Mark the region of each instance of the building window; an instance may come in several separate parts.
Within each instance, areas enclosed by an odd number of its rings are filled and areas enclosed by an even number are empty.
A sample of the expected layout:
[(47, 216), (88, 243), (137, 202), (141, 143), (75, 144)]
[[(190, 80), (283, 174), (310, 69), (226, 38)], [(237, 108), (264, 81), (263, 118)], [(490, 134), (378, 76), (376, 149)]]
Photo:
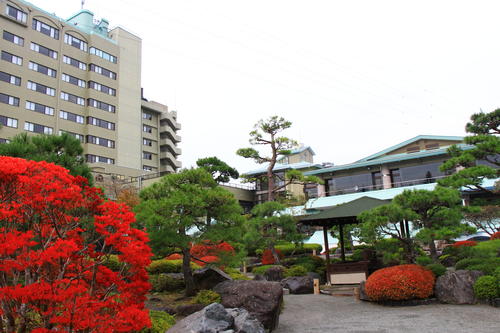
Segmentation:
[(150, 172), (155, 170), (156, 168), (150, 166), (144, 165), (143, 168), (144, 171), (148, 171)]
[(6, 15), (20, 22), (25, 23), (27, 22), (27, 13), (24, 12), (16, 8), (9, 5), (6, 5)]
[(101, 50), (94, 47), (90, 47), (90, 54), (92, 54), (102, 58), (113, 63), (117, 63), (117, 58), (114, 56), (106, 52)]
[(85, 105), (85, 101), (84, 98), (68, 93), (64, 92), (61, 92), (60, 98), (63, 100), (68, 101), (72, 103), (84, 106)]
[(4, 30), (3, 33), (3, 39), (11, 42), (20, 46), (24, 46), (24, 38), (21, 37), (11, 33)]
[(42, 84), (31, 81), (28, 81), (27, 84), (27, 88), (31, 90), (35, 91), (51, 96), (55, 96), (55, 89), (53, 88), (48, 87)]
[(81, 50), (85, 52), (87, 52), (87, 43), (84, 41), (78, 38), (66, 33), (64, 36), (64, 41), (65, 43)]
[(63, 119), (81, 124), (84, 124), (84, 117), (73, 113), (61, 110), (60, 109), (60, 113), (59, 117), (62, 119)]
[(97, 73), (109, 78), (116, 80), (117, 76), (116, 73), (109, 70), (105, 68), (98, 66), (94, 64), (90, 64), (89, 69), (89, 70)]
[(89, 143), (98, 145), (103, 146), (109, 148), (115, 148), (115, 141), (103, 138), (90, 135), (87, 135), (87, 138), (86, 142)]
[(0, 139), (0, 144), (9, 143), (10, 143), (10, 140), (9, 139), (1, 138)]
[(68, 56), (64, 55), (63, 56), (63, 62), (70, 65), (74, 67), (76, 67), (82, 70), (86, 70), (87, 69), (87, 65), (84, 63), (78, 60)]
[(1, 59), (20, 66), (22, 65), (22, 58), (4, 51), (2, 51), (1, 54)]
[(59, 130), (59, 135), (62, 135), (63, 133), (67, 133), (67, 134), (76, 138), (81, 142), (83, 143), (84, 141), (84, 136), (80, 134), (75, 133), (61, 130)]
[(0, 115), (0, 124), (7, 127), (17, 128), (18, 126), (18, 120), (16, 119), (11, 118), (3, 116)]
[(114, 159), (109, 158), (95, 155), (87, 154), (86, 157), (87, 162), (90, 163), (97, 163), (97, 162), (109, 164), (114, 164)]
[(114, 105), (108, 104), (104, 102), (103, 102), (91, 98), (87, 99), (87, 105), (96, 108), (109, 112), (114, 113), (116, 109)]
[(401, 185), (401, 180), (402, 182), (400, 171), (399, 169), (390, 169), (390, 175), (392, 187), (400, 187)]
[(151, 146), (153, 145), (153, 141), (149, 139), (143, 138), (143, 145), (147, 146)]
[(29, 110), (44, 114), (49, 115), (54, 115), (54, 109), (51, 107), (37, 103), (29, 101), (26, 101), (26, 109)]
[(153, 115), (149, 113), (143, 112), (142, 114), (142, 118), (148, 120), (152, 120), (153, 116)]
[(383, 187), (382, 173), (379, 171), (375, 172), (372, 172), (372, 181), (373, 189), (382, 189)]
[(85, 88), (86, 86), (86, 81), (82, 80), (78, 78), (65, 73), (63, 73), (61, 77), (62, 80), (71, 84), (76, 85), (80, 87)]
[(97, 126), (111, 130), (115, 130), (115, 124), (111, 122), (105, 121), (105, 120), (89, 116), (88, 118), (87, 116), (87, 124), (91, 124), (92, 125)]
[(116, 90), (112, 88), (107, 86), (93, 81), (89, 81), (88, 84), (89, 84), (89, 88), (99, 91), (112, 96), (116, 96)]
[(149, 160), (153, 160), (152, 159), (153, 154), (148, 152), (143, 152), (143, 159)]
[(56, 28), (37, 20), (38, 19), (33, 19), (32, 22), (32, 28), (46, 35), (58, 40), (59, 38), (59, 29)]
[(53, 132), (53, 128), (45, 126), (38, 124), (27, 122), (25, 122), (24, 126), (24, 130), (28, 131), (42, 134), (46, 134), (51, 135)]
[(150, 133), (152, 133), (152, 129), (154, 129), (152, 127), (147, 125), (143, 125), (143, 132)]
[(2, 81), (15, 85), (20, 86), (21, 82), (21, 78), (4, 72), (0, 72), (0, 81)]
[(31, 42), (30, 47), (31, 50), (39, 53), (45, 55), (54, 59), (57, 59), (58, 55), (58, 53), (57, 52), (53, 50), (38, 44)]
[(14, 106), (19, 106), (19, 98), (1, 93), (0, 94), (0, 102)]
[(55, 78), (57, 74), (57, 71), (53, 69), (43, 65), (30, 61), (29, 64), (29, 69)]

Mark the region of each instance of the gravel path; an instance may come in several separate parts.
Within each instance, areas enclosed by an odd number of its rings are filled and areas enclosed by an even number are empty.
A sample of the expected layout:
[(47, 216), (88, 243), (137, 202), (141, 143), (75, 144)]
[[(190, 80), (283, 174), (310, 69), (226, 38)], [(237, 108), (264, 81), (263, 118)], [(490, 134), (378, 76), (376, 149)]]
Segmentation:
[(325, 333), (334, 332), (367, 333), (410, 332), (441, 333), (500, 333), (500, 309), (485, 305), (444, 305), (440, 304), (398, 307), (383, 306), (367, 302), (358, 301), (351, 297), (320, 295), (285, 295), (285, 308), (280, 317), (280, 323), (278, 329), (273, 333), (297, 333), (320, 332)]

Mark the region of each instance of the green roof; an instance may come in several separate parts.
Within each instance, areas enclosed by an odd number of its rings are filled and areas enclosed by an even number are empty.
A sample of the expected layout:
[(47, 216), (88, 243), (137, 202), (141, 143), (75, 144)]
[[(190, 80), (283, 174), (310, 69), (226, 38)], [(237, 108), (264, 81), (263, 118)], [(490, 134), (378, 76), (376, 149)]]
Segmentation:
[(334, 223), (336, 219), (337, 220), (341, 220), (355, 217), (364, 211), (383, 205), (388, 204), (391, 200), (383, 200), (365, 196), (361, 197), (352, 201), (331, 207), (316, 214), (313, 214), (300, 218), (300, 222), (308, 224), (313, 224), (323, 222), (330, 222)]
[[(379, 158), (370, 160), (354, 162), (354, 163), (324, 168), (317, 170), (308, 171), (303, 174), (307, 175), (314, 175), (332, 172), (336, 171), (352, 169), (366, 167), (370, 166), (402, 161), (436, 156), (443, 155), (447, 155), (447, 146), (439, 149), (428, 150), (412, 153), (404, 153), (384, 156)], [(471, 149), (473, 146), (462, 144), (457, 144), (462, 149)]]
[(415, 137), (395, 145), (357, 161), (355, 163), (374, 159), (384, 155), (390, 152), (420, 140), (432, 140), (455, 141), (463, 141), (464, 138), (460, 136), (446, 136), (424, 135), (420, 135)]

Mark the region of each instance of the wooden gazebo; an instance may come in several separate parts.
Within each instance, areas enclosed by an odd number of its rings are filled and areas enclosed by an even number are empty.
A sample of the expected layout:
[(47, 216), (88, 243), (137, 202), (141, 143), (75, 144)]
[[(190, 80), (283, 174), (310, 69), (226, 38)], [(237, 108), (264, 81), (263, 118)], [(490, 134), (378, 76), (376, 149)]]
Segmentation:
[[(331, 275), (334, 271), (330, 262), (330, 257), (328, 239), (328, 229), (338, 224), (340, 234), (341, 260), (345, 262), (345, 246), (343, 240), (343, 226), (349, 224), (358, 224), (357, 216), (362, 212), (391, 202), (370, 197), (364, 196), (355, 200), (332, 207), (314, 214), (304, 216), (299, 218), (299, 222), (305, 225), (315, 226), (319, 226), (323, 227), (324, 241), (326, 253), (327, 282), (331, 282)], [(366, 270), (365, 264), (361, 263), (344, 263), (338, 266), (336, 270), (346, 274), (355, 273), (359, 273)], [(344, 280), (340, 280), (340, 284)]]

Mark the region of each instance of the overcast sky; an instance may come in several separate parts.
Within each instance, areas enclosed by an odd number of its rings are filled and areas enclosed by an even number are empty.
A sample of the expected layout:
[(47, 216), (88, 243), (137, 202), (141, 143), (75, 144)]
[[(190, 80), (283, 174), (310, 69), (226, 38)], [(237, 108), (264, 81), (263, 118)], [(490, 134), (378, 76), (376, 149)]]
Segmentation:
[[(500, 29), (498, 25), (500, 1), (372, 1), (310, 1), (166, 0), (86, 0), (85, 8), (110, 21), (110, 27), (121, 26), (143, 38), (142, 84), (147, 98), (166, 104), (178, 112), (178, 119), (182, 126), (182, 166), (192, 166), (199, 157), (217, 156), (242, 172), (257, 168), (255, 164), (236, 155), (237, 148), (248, 146), (248, 133), (259, 119), (278, 114), (293, 122), (293, 127), (284, 134), (313, 148), (316, 153), (315, 162), (349, 163), (420, 134), (439, 135), (465, 135), (464, 126), (471, 114), (482, 110), (489, 112), (500, 106)], [(66, 19), (80, 9), (80, 0), (31, 0), (33, 4)]]

